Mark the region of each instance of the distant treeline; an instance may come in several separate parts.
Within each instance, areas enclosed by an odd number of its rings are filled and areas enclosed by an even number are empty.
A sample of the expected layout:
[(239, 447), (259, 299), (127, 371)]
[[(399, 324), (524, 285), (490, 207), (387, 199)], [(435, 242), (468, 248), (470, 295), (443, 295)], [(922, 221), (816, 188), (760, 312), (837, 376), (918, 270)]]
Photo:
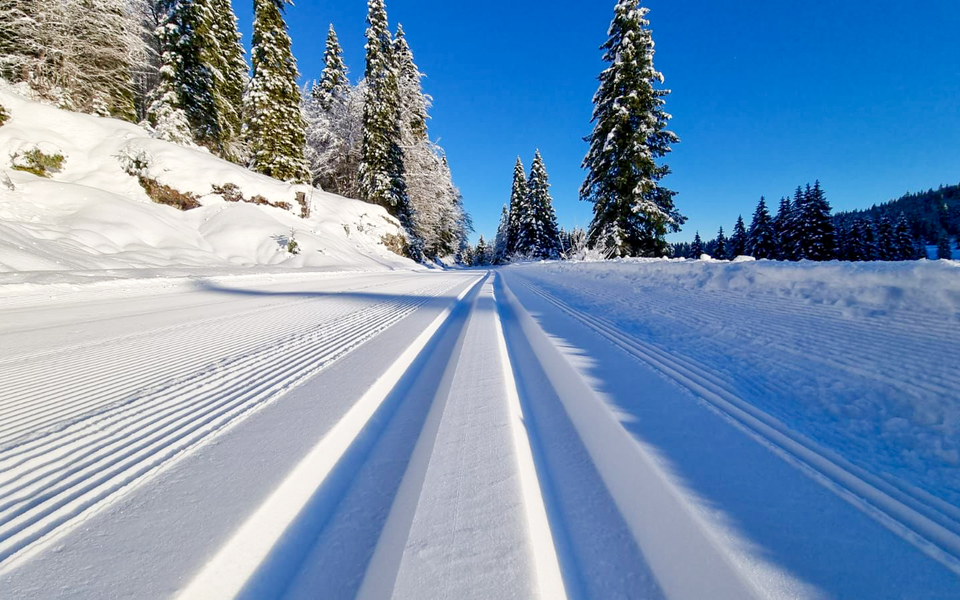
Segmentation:
[(730, 259), (740, 256), (752, 256), (759, 259), (788, 260), (899, 261), (927, 258), (926, 245), (937, 244), (939, 258), (950, 258), (952, 251), (951, 237), (960, 237), (960, 186), (951, 186), (914, 194), (863, 210), (831, 214), (831, 207), (819, 182), (812, 186), (798, 187), (792, 198), (781, 198), (776, 215), (772, 216), (764, 198), (760, 201), (748, 229), (741, 215), (728, 237), (722, 226), (714, 239), (704, 242), (698, 231), (693, 242), (673, 244), (674, 257), (698, 258), (705, 254), (717, 259)]

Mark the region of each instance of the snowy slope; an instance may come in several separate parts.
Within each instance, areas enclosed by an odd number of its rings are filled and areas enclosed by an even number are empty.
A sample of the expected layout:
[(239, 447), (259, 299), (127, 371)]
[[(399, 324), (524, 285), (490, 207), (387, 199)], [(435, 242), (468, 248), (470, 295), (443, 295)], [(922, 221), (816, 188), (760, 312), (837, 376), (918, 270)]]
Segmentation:
[[(68, 112), (28, 100), (7, 86), (0, 88), (0, 102), (12, 118), (0, 128), (0, 181), (7, 174), (16, 189), (0, 184), (0, 272), (19, 271), (109, 269), (123, 268), (274, 265), (356, 270), (414, 268), (415, 264), (391, 252), (382, 244), (382, 236), (400, 234), (399, 224), (380, 207), (299, 186), (289, 185), (221, 160), (202, 149), (182, 147), (150, 138), (142, 128), (122, 121)], [(121, 156), (144, 156), (150, 163), (144, 174), (181, 192), (199, 196), (203, 207), (185, 212), (152, 202), (136, 179), (121, 167)], [(38, 147), (45, 154), (61, 153), (66, 159), (63, 169), (48, 179), (11, 169), (13, 155)], [(212, 193), (212, 186), (230, 183), (239, 187), (246, 199), (260, 194), (272, 203), (289, 203), (291, 210), (245, 203), (231, 203)], [(306, 192), (313, 216), (300, 219), (296, 192)], [(296, 256), (286, 253), (285, 243), (292, 230), (303, 252)]]

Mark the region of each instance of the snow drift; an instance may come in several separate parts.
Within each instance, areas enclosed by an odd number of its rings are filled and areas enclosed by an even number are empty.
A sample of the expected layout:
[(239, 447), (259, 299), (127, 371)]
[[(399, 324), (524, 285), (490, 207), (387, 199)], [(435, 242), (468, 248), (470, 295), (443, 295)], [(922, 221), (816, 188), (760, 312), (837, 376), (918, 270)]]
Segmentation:
[[(371, 270), (415, 268), (415, 263), (390, 252), (383, 239), (401, 235), (400, 224), (381, 207), (325, 193), (307, 186), (286, 184), (214, 157), (204, 149), (183, 147), (151, 138), (143, 128), (122, 121), (68, 112), (27, 99), (5, 84), (0, 90), (0, 103), (11, 117), (0, 129), (0, 254), (0, 272), (118, 269), (172, 267), (216, 267), (268, 265), (345, 270)], [(198, 198), (200, 207), (186, 212), (151, 201), (136, 174)], [(34, 148), (49, 156), (63, 155), (63, 167), (45, 177), (11, 168)], [(227, 201), (212, 188), (233, 183), (248, 201), (257, 196), (276, 206)], [(297, 192), (305, 194), (311, 216), (303, 220)], [(299, 246), (299, 255), (286, 251), (291, 234)], [(130, 169), (133, 158), (141, 161), (136, 172)]]

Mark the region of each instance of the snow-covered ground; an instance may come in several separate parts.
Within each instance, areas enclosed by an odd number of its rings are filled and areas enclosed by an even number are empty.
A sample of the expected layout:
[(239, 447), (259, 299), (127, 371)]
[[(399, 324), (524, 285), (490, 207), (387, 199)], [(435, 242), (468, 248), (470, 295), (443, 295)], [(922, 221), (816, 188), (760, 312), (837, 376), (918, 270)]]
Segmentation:
[(148, 279), (142, 270), (86, 282), (65, 275), (0, 286), (0, 591), (14, 598), (97, 597), (563, 598), (956, 598), (960, 593), (960, 533), (956, 338), (960, 330), (960, 264), (945, 262), (908, 265), (865, 265), (626, 261), (617, 263), (531, 264), (493, 271), (347, 273), (166, 271)]
[[(414, 269), (415, 264), (389, 251), (382, 241), (385, 235), (399, 235), (399, 224), (383, 208), (325, 193), (306, 186), (288, 185), (216, 158), (204, 150), (179, 146), (151, 138), (142, 128), (122, 121), (64, 111), (26, 99), (0, 81), (0, 103), (11, 117), (0, 129), (0, 273), (148, 268), (276, 265), (344, 270)], [(186, 212), (152, 202), (128, 166), (130, 158), (140, 158), (146, 163), (140, 172), (160, 183), (199, 197), (200, 207)], [(47, 178), (11, 169), (15, 156), (36, 148), (48, 155), (61, 155), (65, 159), (62, 169)], [(290, 209), (224, 200), (212, 187), (234, 184), (248, 201), (258, 195), (275, 204), (288, 203)], [(296, 193), (304, 193), (312, 213), (309, 219), (302, 219)], [(285, 251), (292, 233), (302, 251), (295, 256)]]

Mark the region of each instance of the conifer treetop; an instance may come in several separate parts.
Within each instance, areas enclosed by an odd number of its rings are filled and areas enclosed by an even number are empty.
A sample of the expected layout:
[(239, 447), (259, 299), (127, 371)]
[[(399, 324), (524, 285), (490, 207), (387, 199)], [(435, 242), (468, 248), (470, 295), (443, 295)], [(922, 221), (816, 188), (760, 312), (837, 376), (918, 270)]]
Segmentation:
[(587, 139), (591, 146), (582, 165), (589, 172), (581, 188), (581, 199), (594, 202), (594, 218), (590, 233), (591, 244), (597, 245), (603, 238), (616, 246), (615, 253), (621, 256), (632, 255), (662, 256), (666, 251), (665, 234), (679, 230), (685, 219), (674, 206), (673, 192), (661, 186), (660, 181), (671, 172), (667, 165), (657, 165), (657, 160), (671, 151), (671, 144), (679, 143), (679, 138), (666, 128), (671, 116), (663, 110), (665, 98), (670, 92), (656, 87), (664, 81), (663, 75), (654, 68), (654, 43), (647, 18), (648, 9), (640, 6), (640, 0), (619, 0), (608, 34), (608, 39), (601, 47), (603, 58), (609, 65), (600, 75), (600, 85), (594, 97), (593, 132)]

